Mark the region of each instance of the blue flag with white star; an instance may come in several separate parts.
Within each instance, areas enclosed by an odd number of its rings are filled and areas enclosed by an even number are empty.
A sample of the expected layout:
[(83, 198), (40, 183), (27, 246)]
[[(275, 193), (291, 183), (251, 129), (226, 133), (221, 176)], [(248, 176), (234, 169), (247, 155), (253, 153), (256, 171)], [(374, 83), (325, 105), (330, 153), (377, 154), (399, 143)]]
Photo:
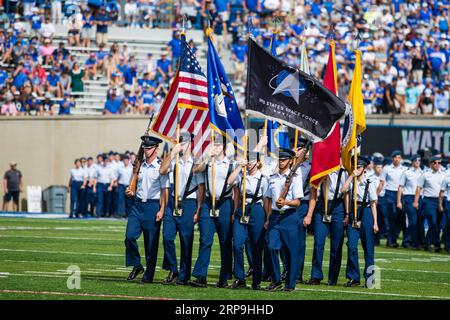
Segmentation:
[[(281, 147), (283, 148), (290, 149), (289, 133), (286, 126), (277, 121), (268, 120), (267, 125), (267, 135), (268, 139), (267, 146), (267, 151), (270, 156), (275, 157), (277, 153), (277, 149)], [(277, 33), (273, 31), (270, 45), (270, 49), (272, 56), (277, 57), (276, 46), (277, 48), (276, 37)]]
[(211, 126), (218, 132), (234, 141), (235, 145), (243, 149), (243, 139), (245, 131), (245, 128), (239, 111), (231, 84), (226, 75), (225, 71), (210, 37), (209, 36), (208, 41), (207, 72), (208, 100)]

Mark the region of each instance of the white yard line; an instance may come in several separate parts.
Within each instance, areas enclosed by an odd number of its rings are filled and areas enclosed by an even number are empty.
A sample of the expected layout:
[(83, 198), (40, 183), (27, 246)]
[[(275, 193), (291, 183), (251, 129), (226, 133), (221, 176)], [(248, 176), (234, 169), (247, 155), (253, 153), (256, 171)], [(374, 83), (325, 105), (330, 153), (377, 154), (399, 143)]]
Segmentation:
[[(10, 249), (0, 248), (0, 253), (1, 251), (8, 252), (26, 252), (39, 253), (58, 254), (81, 255), (105, 256), (116, 257), (123, 257), (123, 254), (119, 254), (97, 253), (78, 252), (60, 251), (36, 250), (14, 249)], [(429, 273), (444, 274), (450, 274), (450, 272), (445, 271), (423, 270), (406, 269), (384, 268), (380, 268), (383, 270), (395, 271), (408, 272)], [(311, 262), (305, 262), (305, 265), (311, 265)], [(211, 268), (221, 267), (220, 266), (216, 266), (210, 265)], [(217, 262), (221, 260), (211, 259), (211, 261), (215, 261)], [(162, 259), (162, 257), (158, 257), (158, 259)], [(361, 259), (360, 262), (364, 262)], [(323, 263), (327, 263), (326, 261)]]
[(119, 239), (103, 238), (94, 238), (74, 237), (68, 237), (60, 236), (62, 237), (52, 236), (36, 236), (16, 235), (0, 235), (0, 238), (26, 238), (41, 239), (45, 239), (66, 240), (76, 240), (97, 241), (118, 241), (122, 242), (124, 239), (124, 237)]
[(39, 295), (49, 295), (66, 296), (89, 297), (111, 298), (128, 299), (133, 299), (154, 300), (177, 300), (175, 299), (162, 297), (140, 296), (119, 295), (109, 294), (82, 293), (64, 292), (42, 291), (17, 290), (16, 290), (0, 290), (0, 293), (28, 294)]
[(446, 299), (446, 300), (450, 299), (450, 296), (436, 296), (416, 295), (408, 294), (390, 293), (376, 292), (377, 289), (367, 289), (367, 291), (355, 291), (337, 290), (317, 289), (297, 288), (294, 290), (303, 291), (310, 291), (317, 292), (317, 291), (321, 292), (338, 293), (336, 292), (343, 293), (356, 294), (363, 295), (367, 295), (390, 296), (397, 297), (414, 298), (418, 298), (425, 299), (423, 298), (432, 299)]

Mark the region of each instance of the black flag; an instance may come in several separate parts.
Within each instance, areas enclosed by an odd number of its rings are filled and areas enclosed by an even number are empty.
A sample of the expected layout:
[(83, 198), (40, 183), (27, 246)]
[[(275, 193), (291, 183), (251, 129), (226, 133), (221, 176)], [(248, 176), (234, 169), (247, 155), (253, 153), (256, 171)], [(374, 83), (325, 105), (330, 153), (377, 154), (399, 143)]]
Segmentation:
[(344, 101), (327, 89), (316, 79), (307, 74), (292, 67), (275, 58), (268, 52), (257, 44), (253, 39), (249, 38), (249, 63), (248, 67), (246, 105), (249, 113), (254, 113), (283, 123), (299, 130), (315, 142), (321, 141), (327, 137), (334, 125), (344, 115), (346, 107)]

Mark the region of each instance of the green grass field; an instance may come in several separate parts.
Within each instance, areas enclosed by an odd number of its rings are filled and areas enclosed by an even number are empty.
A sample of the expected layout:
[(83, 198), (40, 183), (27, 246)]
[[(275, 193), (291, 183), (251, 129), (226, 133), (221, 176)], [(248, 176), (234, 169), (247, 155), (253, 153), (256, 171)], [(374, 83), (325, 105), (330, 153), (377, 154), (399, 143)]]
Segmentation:
[[(214, 243), (208, 280), (209, 288), (205, 289), (161, 284), (168, 273), (160, 268), (163, 255), (162, 241), (159, 250), (157, 271), (155, 277), (156, 283), (143, 285), (138, 282), (131, 282), (124, 281), (130, 270), (124, 267), (124, 245), (125, 221), (12, 218), (0, 218), (0, 299), (160, 299), (164, 298), (187, 299), (346, 299), (354, 300), (359, 299), (369, 300), (376, 299), (450, 299), (450, 256), (443, 253), (439, 254), (401, 249), (376, 248), (376, 263), (381, 269), (381, 289), (346, 288), (342, 286), (345, 281), (346, 246), (338, 287), (298, 285), (295, 291), (290, 293), (243, 290), (218, 289), (213, 286), (217, 280), (220, 262), (218, 239)], [(67, 267), (77, 265), (81, 270), (81, 289), (67, 289)], [(312, 256), (313, 238), (308, 236), (304, 279), (309, 278)], [(194, 260), (198, 251), (198, 232), (195, 233)], [(327, 247), (324, 264), (326, 278), (329, 252)], [(143, 244), (140, 238), (141, 253), (143, 256)], [(365, 266), (361, 257), (360, 267)]]

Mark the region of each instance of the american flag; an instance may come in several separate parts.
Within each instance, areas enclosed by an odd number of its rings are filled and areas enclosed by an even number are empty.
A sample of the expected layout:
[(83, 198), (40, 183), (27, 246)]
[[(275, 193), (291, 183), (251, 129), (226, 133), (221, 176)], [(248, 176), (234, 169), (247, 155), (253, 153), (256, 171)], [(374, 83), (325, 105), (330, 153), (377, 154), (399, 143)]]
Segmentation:
[(173, 80), (168, 93), (152, 126), (152, 131), (162, 137), (174, 143), (176, 142), (176, 132), (177, 124), (180, 123), (180, 131), (186, 131), (194, 134), (193, 151), (193, 155), (199, 159), (208, 147), (210, 142), (210, 122), (208, 106), (207, 81), (206, 77), (202, 71), (199, 63), (188, 45), (184, 33), (181, 36), (181, 54), (179, 68)]

